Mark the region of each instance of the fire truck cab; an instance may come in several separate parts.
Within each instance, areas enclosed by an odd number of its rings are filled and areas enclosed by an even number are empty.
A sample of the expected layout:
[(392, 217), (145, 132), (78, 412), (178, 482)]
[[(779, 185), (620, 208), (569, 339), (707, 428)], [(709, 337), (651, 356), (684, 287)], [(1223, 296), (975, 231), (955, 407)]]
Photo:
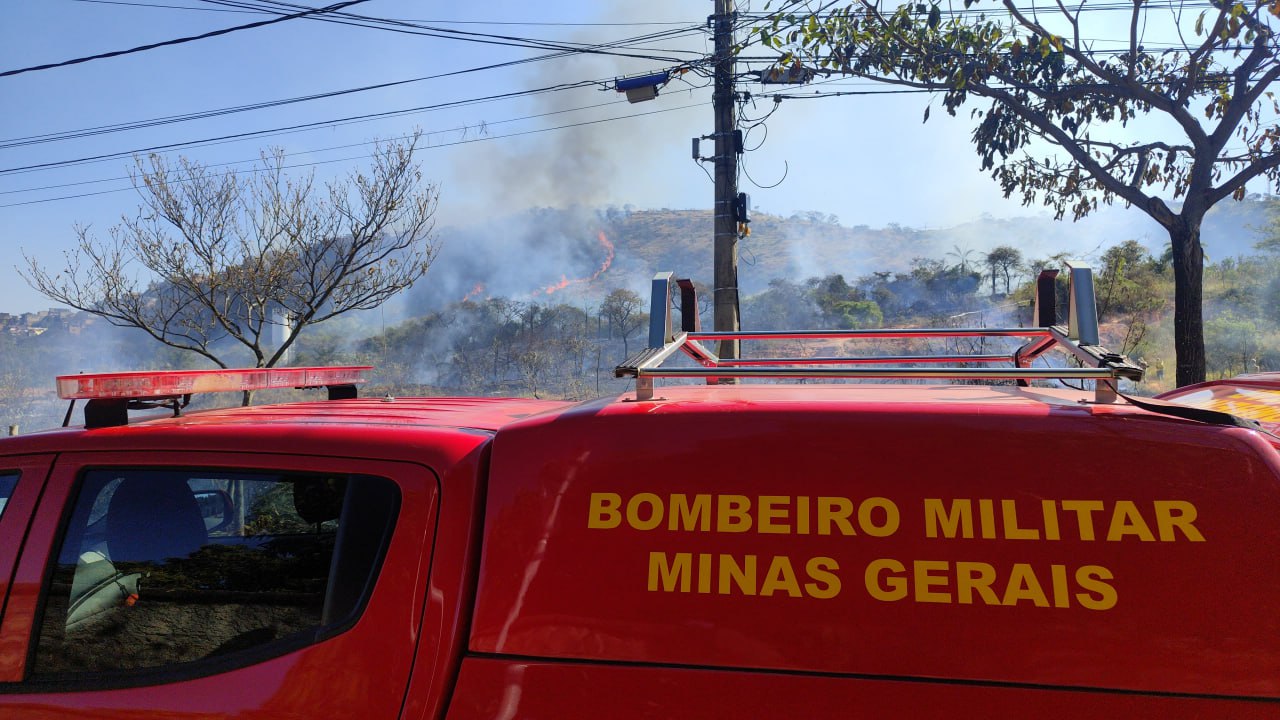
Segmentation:
[[(1029, 327), (782, 333), (702, 333), (689, 317), (673, 328), (670, 274), (655, 277), (650, 346), (617, 369), (636, 380), (634, 393), (583, 403), (518, 399), (356, 397), (364, 367), (128, 373), (59, 377), (61, 396), (86, 402), (84, 425), (0, 440), (0, 718), (357, 718), (1040, 717), (1280, 718), (1280, 529), (1280, 440), (1274, 435), (1280, 378), (1263, 374), (1145, 399), (1118, 394), (1119, 379), (1140, 379), (1141, 368), (1098, 346), (1087, 268), (1075, 268), (1066, 323), (1058, 325), (1050, 277)], [(810, 339), (842, 351), (849, 343), (903, 339), (971, 343), (968, 353), (720, 358), (715, 342)], [(195, 393), (271, 387), (326, 387), (329, 399), (183, 413), (184, 399)], [(1070, 368), (1036, 364), (1055, 348), (1079, 362)], [(1094, 383), (1090, 391), (1046, 386), (1049, 379)], [(129, 418), (138, 407), (164, 408), (164, 417)], [(749, 384), (752, 377), (833, 381)], [(712, 383), (658, 385), (667, 376)], [(1013, 337), (1012, 353), (986, 348)]]

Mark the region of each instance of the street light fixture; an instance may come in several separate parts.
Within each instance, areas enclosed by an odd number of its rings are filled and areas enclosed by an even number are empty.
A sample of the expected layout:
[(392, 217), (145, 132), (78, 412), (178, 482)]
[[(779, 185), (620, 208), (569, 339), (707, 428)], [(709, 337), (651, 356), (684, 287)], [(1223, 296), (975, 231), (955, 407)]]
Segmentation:
[(615, 91), (625, 93), (630, 104), (655, 99), (658, 94), (658, 88), (670, 81), (670, 71), (664, 71), (657, 73), (629, 78), (615, 79)]

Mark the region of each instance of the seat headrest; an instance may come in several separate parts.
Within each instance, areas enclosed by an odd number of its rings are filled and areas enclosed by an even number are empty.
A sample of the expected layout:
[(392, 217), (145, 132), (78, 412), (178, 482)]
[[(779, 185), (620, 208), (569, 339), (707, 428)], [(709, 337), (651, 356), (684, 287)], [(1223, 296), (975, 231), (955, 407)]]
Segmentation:
[(113, 562), (147, 562), (158, 563), (170, 558), (185, 558), (206, 544), (208, 537), (198, 503), (186, 482), (178, 478), (152, 477), (136, 477), (123, 480), (111, 498), (106, 518), (106, 538), (108, 551)]

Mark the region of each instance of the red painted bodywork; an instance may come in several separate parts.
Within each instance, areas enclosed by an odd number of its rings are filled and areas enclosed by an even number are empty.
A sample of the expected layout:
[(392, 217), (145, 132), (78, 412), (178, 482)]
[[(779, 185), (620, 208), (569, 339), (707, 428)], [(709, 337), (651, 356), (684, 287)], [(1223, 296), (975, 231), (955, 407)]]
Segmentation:
[[(1129, 407), (1081, 405), (1058, 393), (966, 386), (916, 390), (887, 386), (664, 389), (663, 402), (600, 403), (506, 427), (495, 440), (472, 650), (490, 654), (784, 671), (850, 674), (1258, 697), (1280, 697), (1280, 621), (1272, 602), (1280, 591), (1276, 548), (1280, 547), (1280, 467), (1275, 450), (1251, 431), (1211, 427), (1146, 413)], [(592, 492), (658, 496), (731, 493), (746, 496), (888, 498), (900, 509), (901, 527), (889, 537), (671, 530), (666, 520), (652, 530), (588, 528)], [(922, 505), (928, 499), (995, 499), (1013, 500), (1022, 529), (1036, 527), (1041, 501), (1185, 501), (1195, 505), (1205, 542), (1084, 541), (1064, 516), (1059, 540), (927, 538)], [(1065, 608), (1015, 605), (960, 604), (955, 582), (929, 581), (929, 600), (950, 592), (950, 601), (876, 600), (866, 590), (864, 569), (877, 559), (895, 559), (913, 571), (913, 561), (989, 563), (1003, 582), (1017, 563), (1029, 564), (1052, 602), (1052, 565), (1110, 569), (1118, 602), (1107, 611), (1081, 608), (1072, 582)], [(790, 559), (803, 587), (805, 562), (818, 556), (836, 560), (841, 588), (835, 597), (719, 593), (716, 573), (701, 593), (695, 576), (684, 593), (648, 590), (652, 552), (699, 555)]]
[[(0, 444), (0, 469), (14, 469), (15, 461), (37, 471), (49, 456), (26, 453), (60, 452), (31, 525), (0, 627), (0, 718), (89, 717), (147, 718), (214, 717), (292, 718), (315, 714), (349, 717), (397, 717), (404, 707), (424, 716), (438, 716), (457, 667), (476, 559), (482, 468), (493, 429), (516, 418), (564, 405), (545, 402), (442, 399), (311, 403), (215, 411), (115, 428), (51, 431), (9, 439)], [(239, 670), (177, 682), (101, 691), (20, 683), (42, 582), (68, 494), (81, 467), (199, 466), (344, 471), (386, 476), (398, 483), (403, 497), (394, 535), (370, 602), (355, 627), (324, 642)], [(0, 524), (4, 537), (26, 517), (17, 494)], [(24, 493), (39, 473), (26, 471), (17, 492)]]
[[(0, 621), (0, 717), (403, 717), (410, 718), (835, 716), (883, 717), (1280, 716), (1280, 622), (1273, 609), (1280, 585), (1280, 458), (1261, 434), (1154, 415), (1123, 404), (1094, 406), (1083, 393), (981, 386), (795, 386), (660, 387), (656, 401), (605, 400), (578, 405), (530, 400), (454, 399), (346, 400), (218, 410), (89, 431), (71, 429), (0, 440), (0, 471), (22, 466), (24, 475), (0, 523), (0, 581), (14, 573)], [(191, 466), (338, 469), (387, 476), (399, 484), (405, 501), (370, 605), (353, 628), (313, 646), (227, 673), (114, 690), (42, 687), (24, 680), (24, 666), (45, 570), (73, 481), (85, 466)], [(593, 494), (710, 496), (785, 497), (787, 513), (745, 532), (669, 525), (590, 527)], [(817, 532), (816, 503), (822, 497), (891, 502), (900, 516), (894, 531), (875, 536), (852, 515), (853, 534)], [(1009, 604), (990, 604), (978, 589), (963, 604), (957, 571), (992, 567), (1000, 601), (1014, 571), (1033, 574), (1049, 607), (1040, 607), (1024, 582)], [(927, 537), (924, 502), (971, 500), (975, 537)], [(702, 583), (696, 569), (702, 557), (759, 560), (754, 595), (733, 584), (721, 595), (715, 565)], [(1041, 502), (1097, 502), (1094, 540), (1082, 539), (1075, 512), (1058, 509), (1060, 539), (1049, 539)], [(689, 588), (649, 586), (651, 553), (690, 554)], [(903, 563), (906, 598), (873, 598), (864, 570), (878, 559)], [(1074, 573), (1081, 567), (1106, 568), (1115, 606), (1089, 610), (1103, 594), (1081, 584)], [(1144, 541), (1131, 516), (1116, 540), (1106, 540), (1116, 507), (1131, 501), (1153, 537)], [(1196, 518), (1161, 528), (1151, 506), (1156, 500), (1194, 506)], [(798, 598), (785, 581), (763, 590), (773, 558), (785, 558), (797, 576)], [(815, 502), (809, 533), (799, 532), (798, 497)], [(993, 500), (992, 537), (982, 537), (981, 500)], [(873, 529), (887, 523), (883, 503), (866, 516)], [(1017, 527), (1008, 527), (1001, 500), (1010, 501)], [(805, 564), (816, 557), (832, 561), (810, 574)], [(1065, 590), (1056, 589), (1057, 565), (1065, 569)], [(1205, 540), (1191, 541), (1185, 523)]]
[(778, 674), (697, 668), (680, 668), (478, 658), (464, 660), (450, 712), (449, 720), (479, 720), (487, 718), (557, 718), (565, 720), (689, 720), (755, 718), (855, 718), (866, 720), (985, 718), (1035, 718), (1039, 720), (1079, 720), (1083, 718), (1159, 718), (1163, 720), (1200, 720), (1206, 718), (1249, 720), (1278, 717), (1274, 703), (1233, 700), (1119, 694), (1046, 688), (1004, 687), (872, 677), (850, 678), (811, 674)]

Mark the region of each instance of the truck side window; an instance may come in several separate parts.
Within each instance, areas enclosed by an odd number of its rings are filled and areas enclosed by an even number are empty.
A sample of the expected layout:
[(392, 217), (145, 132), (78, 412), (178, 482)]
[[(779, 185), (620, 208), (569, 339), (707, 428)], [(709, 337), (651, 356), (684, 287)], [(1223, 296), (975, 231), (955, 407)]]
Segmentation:
[(362, 608), (393, 529), (399, 502), (398, 486), (383, 478), (353, 475), (134, 469), (88, 471), (83, 475), (46, 592), (31, 676), (34, 680), (108, 679), (119, 674), (134, 679), (148, 669), (172, 671), (188, 664), (199, 673), (202, 660), (242, 655), (245, 665), (319, 641), (349, 626)]
[(0, 516), (3, 516), (4, 509), (16, 486), (18, 478), (18, 474), (14, 473), (0, 473)]

